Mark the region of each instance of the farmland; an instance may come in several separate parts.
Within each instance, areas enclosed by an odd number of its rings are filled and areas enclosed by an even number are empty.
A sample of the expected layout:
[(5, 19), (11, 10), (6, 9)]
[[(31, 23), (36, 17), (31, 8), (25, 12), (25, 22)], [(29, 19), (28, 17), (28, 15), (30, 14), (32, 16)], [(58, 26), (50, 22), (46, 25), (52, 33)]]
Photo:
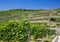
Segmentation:
[[(34, 40), (35, 41), (37, 42), (36, 40), (39, 39), (40, 40), (41, 39), (43, 41), (43, 37), (45, 41), (45, 38), (51, 39), (50, 42), (52, 41), (52, 39), (56, 36), (55, 30), (52, 30), (50, 29), (51, 27), (54, 28), (57, 27), (58, 28), (59, 27), (60, 28), (60, 9), (53, 9), (53, 10), (27, 10), (27, 9), (11, 9), (11, 10), (0, 11), (0, 40), (9, 42), (10, 41), (10, 42), (13, 41), (16, 42), (16, 41), (20, 41), (20, 42), (30, 42), (30, 39), (32, 41)], [(33, 40), (31, 38), (33, 38)], [(51, 38), (53, 38), (51, 39)], [(58, 33), (59, 34), (59, 33)], [(54, 36), (53, 35), (54, 35)], [(53, 37), (52, 36), (53, 36)], [(49, 40), (48, 41), (49, 41)]]
[(51, 26), (53, 24), (57, 24), (55, 25), (60, 24), (60, 12), (59, 14), (60, 10), (60, 9), (48, 10), (32, 10), (20, 9), (10, 9), (12, 10), (0, 11), (0, 23), (2, 23), (6, 22), (10, 20), (20, 20), (25, 17), (26, 18), (30, 21), (32, 22), (30, 23), (45, 23), (49, 24), (50, 22), (49, 21), (51, 20)]

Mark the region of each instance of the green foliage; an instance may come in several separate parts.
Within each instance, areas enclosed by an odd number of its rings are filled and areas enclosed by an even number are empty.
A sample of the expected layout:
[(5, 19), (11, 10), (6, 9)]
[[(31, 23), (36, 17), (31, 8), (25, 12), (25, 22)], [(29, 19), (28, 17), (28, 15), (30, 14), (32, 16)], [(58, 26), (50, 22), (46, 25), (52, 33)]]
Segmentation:
[(32, 32), (31, 30), (31, 35), (33, 35), (35, 39), (39, 38), (40, 37), (41, 38), (46, 36), (48, 32), (48, 35), (52, 35), (55, 34), (55, 30), (50, 30), (52, 29), (46, 28), (47, 27), (43, 24), (40, 24), (36, 25), (38, 24), (34, 24), (31, 26)]
[(1, 25), (0, 30), (0, 39), (3, 40), (9, 40), (7, 41), (12, 40), (20, 40), (22, 42), (22, 41), (26, 41), (27, 39), (27, 29), (29, 26), (29, 22), (28, 24), (27, 20), (23, 20), (22, 23), (18, 21), (12, 21), (8, 22), (3, 25)]
[(55, 33), (55, 31), (53, 30), (48, 29), (50, 28), (45, 28), (47, 27), (43, 24), (30, 24), (28, 20), (26, 19), (21, 20), (23, 21), (10, 21), (6, 23), (1, 25), (0, 28), (0, 40), (7, 40), (8, 41), (13, 40), (17, 41), (15, 40), (22, 42), (27, 42), (28, 34), (29, 34), (28, 31), (30, 31), (30, 36), (32, 36), (33, 35), (35, 39), (40, 38), (42, 38), (43, 35), (45, 37), (48, 32), (48, 35), (51, 35)]

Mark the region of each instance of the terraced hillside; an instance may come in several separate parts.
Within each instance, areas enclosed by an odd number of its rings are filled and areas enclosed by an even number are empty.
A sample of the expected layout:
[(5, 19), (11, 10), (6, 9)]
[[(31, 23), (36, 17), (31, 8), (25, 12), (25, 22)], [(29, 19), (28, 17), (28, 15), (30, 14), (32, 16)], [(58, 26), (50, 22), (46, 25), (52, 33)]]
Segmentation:
[(57, 26), (55, 25), (60, 25), (60, 9), (50, 10), (31, 10), (21, 9), (23, 10), (19, 9), (12, 9), (14, 10), (1, 11), (0, 12), (0, 23), (2, 23), (6, 22), (10, 20), (20, 20), (24, 17), (28, 18), (31, 24), (32, 23), (46, 23), (48, 25), (52, 25)]

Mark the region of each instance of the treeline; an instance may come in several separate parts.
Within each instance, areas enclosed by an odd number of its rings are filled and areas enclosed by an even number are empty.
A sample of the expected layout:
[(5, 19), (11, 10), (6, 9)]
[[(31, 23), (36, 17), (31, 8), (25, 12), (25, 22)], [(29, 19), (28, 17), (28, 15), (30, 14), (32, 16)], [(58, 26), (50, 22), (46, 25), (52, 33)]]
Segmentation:
[(32, 35), (35, 41), (37, 40), (35, 39), (46, 37), (46, 35), (50, 36), (54, 34), (55, 34), (55, 30), (52, 30), (48, 28), (43, 24), (30, 24), (28, 20), (26, 19), (24, 19), (20, 21), (10, 21), (1, 25), (0, 26), (0, 41), (3, 40), (5, 42), (12, 42), (14, 39), (14, 42), (18, 41), (23, 42), (30, 42), (30, 38)]
[[(46, 9), (9, 9), (11, 12), (12, 10), (19, 11), (36, 11), (40, 10), (41, 11), (45, 11)], [(51, 10), (58, 11), (60, 12), (60, 8), (56, 8), (58, 9), (50, 9)], [(49, 9), (47, 9), (47, 12), (49, 10)]]
[(46, 10), (44, 9), (10, 9), (10, 11), (14, 10), (15, 11), (35, 11), (42, 10)]

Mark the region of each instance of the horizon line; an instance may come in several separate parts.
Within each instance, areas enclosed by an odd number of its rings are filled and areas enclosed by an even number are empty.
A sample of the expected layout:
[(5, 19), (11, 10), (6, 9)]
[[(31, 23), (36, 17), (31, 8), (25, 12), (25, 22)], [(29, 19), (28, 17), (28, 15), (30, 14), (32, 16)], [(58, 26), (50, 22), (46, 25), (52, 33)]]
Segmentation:
[(60, 9), (60, 8), (48, 9), (43, 9), (45, 8), (39, 9), (32, 9), (20, 8), (15, 8), (13, 9), (6, 9), (0, 10), (1, 11), (5, 11), (12, 10), (16, 9), (14, 10), (18, 9), (19, 11), (19, 9), (24, 10), (24, 9), (29, 10), (49, 10)]

